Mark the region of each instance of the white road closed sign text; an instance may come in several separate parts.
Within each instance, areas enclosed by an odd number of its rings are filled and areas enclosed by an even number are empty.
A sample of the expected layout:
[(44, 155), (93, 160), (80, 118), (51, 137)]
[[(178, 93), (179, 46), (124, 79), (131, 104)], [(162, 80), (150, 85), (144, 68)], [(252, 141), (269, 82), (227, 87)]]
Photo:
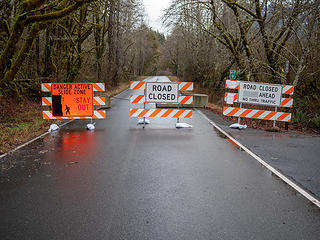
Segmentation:
[(282, 92), (282, 88), (284, 88), (280, 85), (277, 85), (260, 83), (244, 82), (240, 82), (239, 89), (239, 97), (238, 102), (243, 103), (250, 104), (254, 104), (270, 106), (274, 106), (276, 107), (281, 105)]
[(146, 85), (146, 90), (145, 94), (146, 102), (151, 103), (178, 103), (179, 84), (178, 83), (164, 82), (147, 82)]

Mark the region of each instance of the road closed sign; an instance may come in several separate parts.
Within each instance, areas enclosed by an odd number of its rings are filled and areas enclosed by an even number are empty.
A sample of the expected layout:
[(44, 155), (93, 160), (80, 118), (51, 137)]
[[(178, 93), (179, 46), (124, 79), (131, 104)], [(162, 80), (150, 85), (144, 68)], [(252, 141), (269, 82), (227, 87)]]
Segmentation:
[(244, 82), (240, 82), (239, 87), (239, 91), (238, 102), (242, 103), (251, 104), (263, 105), (276, 107), (281, 106), (282, 92), (283, 88), (282, 85), (277, 85), (261, 83)]
[(52, 115), (55, 117), (92, 117), (94, 113), (93, 100), (93, 85), (85, 83), (52, 83), (51, 89), (52, 97)]
[(146, 102), (151, 103), (178, 103), (179, 88), (179, 84), (178, 83), (168, 82), (148, 82), (146, 83), (145, 94)]

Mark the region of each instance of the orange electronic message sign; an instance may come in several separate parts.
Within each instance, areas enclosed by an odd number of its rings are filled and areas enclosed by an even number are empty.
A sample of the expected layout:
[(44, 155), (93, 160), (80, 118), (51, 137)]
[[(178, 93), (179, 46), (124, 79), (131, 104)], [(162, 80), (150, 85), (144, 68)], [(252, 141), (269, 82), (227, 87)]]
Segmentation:
[(52, 99), (52, 115), (55, 117), (92, 117), (94, 113), (93, 100), (93, 85), (85, 83), (52, 83), (51, 87)]

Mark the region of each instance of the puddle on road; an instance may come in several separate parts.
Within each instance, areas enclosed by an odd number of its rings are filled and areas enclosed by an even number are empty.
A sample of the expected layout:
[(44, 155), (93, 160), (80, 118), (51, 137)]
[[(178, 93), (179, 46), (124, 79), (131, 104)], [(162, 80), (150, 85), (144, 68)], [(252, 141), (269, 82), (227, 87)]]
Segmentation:
[(88, 131), (75, 131), (71, 132), (69, 131), (67, 132), (61, 132), (61, 136), (56, 140), (58, 141), (54, 144), (57, 145), (55, 152), (51, 154), (50, 159), (52, 159), (56, 164), (61, 165), (70, 165), (70, 162), (79, 162), (88, 156), (92, 155), (95, 151), (97, 146), (96, 144), (97, 142), (96, 133)]
[[(92, 132), (86, 130), (82, 131), (64, 131), (66, 130), (52, 133), (22, 148), (15, 152), (8, 154), (7, 156), (0, 160), (0, 184), (4, 187), (20, 184), (30, 180), (35, 175), (41, 171), (45, 176), (49, 176), (48, 172), (49, 172), (56, 166), (62, 166), (79, 165), (77, 163), (81, 163), (89, 155), (93, 155), (96, 150), (96, 145), (98, 140), (96, 136), (96, 131)], [(92, 158), (90, 158), (89, 163)]]

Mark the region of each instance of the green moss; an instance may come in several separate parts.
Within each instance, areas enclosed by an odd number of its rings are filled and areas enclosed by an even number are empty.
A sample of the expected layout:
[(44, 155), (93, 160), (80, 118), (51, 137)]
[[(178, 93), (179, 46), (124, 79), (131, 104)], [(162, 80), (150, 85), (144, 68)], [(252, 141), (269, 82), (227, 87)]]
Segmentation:
[(316, 130), (320, 130), (320, 116), (318, 115), (317, 115), (312, 119), (311, 123), (312, 122), (314, 128), (315, 126)]

